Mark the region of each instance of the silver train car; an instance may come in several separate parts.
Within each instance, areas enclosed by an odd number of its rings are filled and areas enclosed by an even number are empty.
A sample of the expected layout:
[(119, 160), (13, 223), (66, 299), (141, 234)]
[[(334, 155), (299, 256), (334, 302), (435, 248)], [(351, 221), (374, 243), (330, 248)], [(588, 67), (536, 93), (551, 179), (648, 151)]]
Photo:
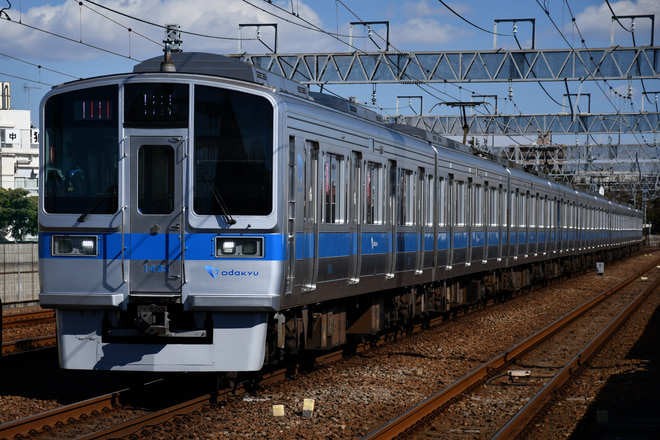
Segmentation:
[(54, 87), (41, 102), (39, 241), (41, 306), (56, 309), (60, 365), (66, 369), (101, 370), (220, 372), (254, 371), (300, 350), (321, 350), (409, 324), (413, 320), (514, 292), (538, 282), (631, 252), (642, 242), (641, 212), (520, 170), (495, 158), (479, 158), (459, 143), (409, 127), (386, 125), (378, 115), (353, 103), (309, 91), (307, 87), (234, 59), (209, 53), (172, 54), (173, 67), (156, 58), (138, 64), (131, 73), (81, 80)]

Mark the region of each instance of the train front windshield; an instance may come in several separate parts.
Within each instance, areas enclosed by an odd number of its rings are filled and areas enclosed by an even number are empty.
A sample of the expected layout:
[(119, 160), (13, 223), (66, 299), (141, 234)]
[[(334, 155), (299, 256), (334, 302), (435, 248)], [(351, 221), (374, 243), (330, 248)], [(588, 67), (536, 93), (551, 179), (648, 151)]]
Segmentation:
[(56, 214), (112, 214), (118, 211), (118, 186), (122, 128), (156, 130), (166, 136), (171, 127), (188, 128), (191, 112), (193, 124), (191, 135), (193, 145), (192, 210), (199, 215), (221, 216), (230, 215), (268, 215), (272, 210), (273, 106), (266, 98), (222, 88), (196, 84), (193, 89), (193, 110), (189, 111), (189, 86), (184, 84), (134, 83), (124, 86), (124, 121), (120, 121), (118, 85), (101, 86), (54, 95), (46, 103), (43, 135), (45, 175), (44, 207), (46, 212)]
[(118, 125), (118, 86), (113, 85), (75, 91), (54, 96), (46, 102), (44, 128), (45, 182), (44, 207), (47, 212), (56, 214), (77, 213), (81, 214), (89, 210), (96, 214), (109, 214), (117, 211), (118, 191), (119, 134)]

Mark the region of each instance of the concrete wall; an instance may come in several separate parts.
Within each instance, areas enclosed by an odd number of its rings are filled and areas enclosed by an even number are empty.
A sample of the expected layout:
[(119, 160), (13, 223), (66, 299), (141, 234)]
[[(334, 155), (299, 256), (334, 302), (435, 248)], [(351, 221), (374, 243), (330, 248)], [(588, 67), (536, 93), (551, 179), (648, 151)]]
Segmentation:
[(39, 287), (38, 264), (38, 243), (32, 242), (25, 243), (0, 243), (0, 299), (2, 300), (3, 308), (10, 306), (14, 303), (25, 302), (38, 302)]

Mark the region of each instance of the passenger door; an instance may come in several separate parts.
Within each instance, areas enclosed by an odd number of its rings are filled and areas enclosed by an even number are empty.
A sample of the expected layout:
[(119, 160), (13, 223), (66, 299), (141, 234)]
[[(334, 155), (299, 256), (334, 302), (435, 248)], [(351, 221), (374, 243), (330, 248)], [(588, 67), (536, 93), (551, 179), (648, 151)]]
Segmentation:
[(318, 274), (319, 240), (319, 204), (318, 200), (319, 186), (319, 146), (317, 142), (305, 141), (305, 148), (304, 179), (305, 184), (304, 189), (305, 193), (303, 207), (303, 251), (300, 278), (303, 292), (315, 290)]
[(359, 283), (361, 270), (362, 252), (362, 221), (361, 217), (362, 199), (362, 157), (360, 152), (352, 152), (350, 165), (349, 188), (349, 218), (348, 222), (350, 242), (349, 263), (348, 280), (349, 284), (355, 284)]
[(185, 228), (182, 195), (184, 140), (181, 136), (167, 137), (149, 137), (135, 136), (130, 138), (130, 190), (129, 201), (130, 223), (130, 295), (148, 294), (148, 296), (180, 294), (184, 277), (184, 270)]

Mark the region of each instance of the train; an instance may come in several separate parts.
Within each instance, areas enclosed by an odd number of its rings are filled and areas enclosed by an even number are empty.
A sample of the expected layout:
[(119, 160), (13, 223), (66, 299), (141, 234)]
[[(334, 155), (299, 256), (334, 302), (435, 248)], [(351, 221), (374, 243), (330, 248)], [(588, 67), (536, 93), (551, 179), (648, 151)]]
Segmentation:
[(233, 57), (193, 51), (152, 58), (135, 65), (132, 72), (78, 80), (52, 87), (40, 104), (39, 244), (40, 306), (55, 309), (60, 367), (65, 369), (161, 372), (250, 372), (300, 353), (328, 349), (407, 327), (413, 322), (501, 298), (577, 269), (630, 254), (642, 244), (642, 212), (584, 190), (558, 184), (549, 177), (527, 171), (500, 158), (475, 153), (469, 147), (445, 137), (384, 119), (380, 114), (349, 100), (310, 90), (307, 86)]

